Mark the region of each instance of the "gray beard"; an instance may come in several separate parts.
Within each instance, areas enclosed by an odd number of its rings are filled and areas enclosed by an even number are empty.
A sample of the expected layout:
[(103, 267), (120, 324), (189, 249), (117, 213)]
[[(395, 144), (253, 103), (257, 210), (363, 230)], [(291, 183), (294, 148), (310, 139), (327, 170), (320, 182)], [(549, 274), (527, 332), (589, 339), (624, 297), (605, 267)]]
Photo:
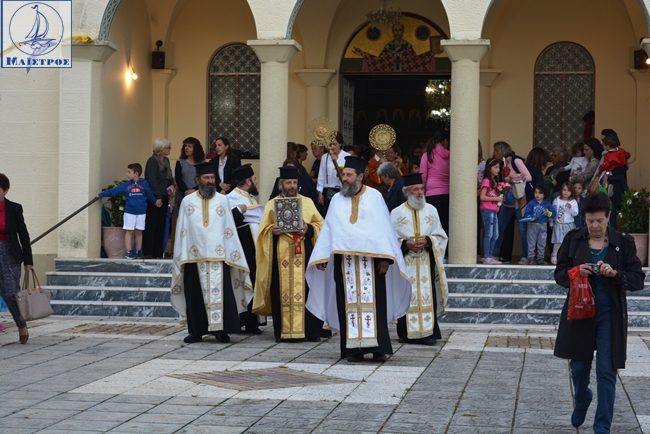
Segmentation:
[(346, 197), (351, 197), (355, 195), (358, 191), (359, 189), (357, 184), (355, 183), (351, 184), (347, 184), (343, 183), (341, 190), (342, 195)]
[(216, 192), (216, 186), (212, 185), (198, 185), (198, 190), (202, 197), (207, 199), (211, 199), (215, 196)]
[(407, 201), (408, 205), (412, 208), (417, 210), (421, 210), (426, 205), (426, 201), (424, 197), (408, 196)]

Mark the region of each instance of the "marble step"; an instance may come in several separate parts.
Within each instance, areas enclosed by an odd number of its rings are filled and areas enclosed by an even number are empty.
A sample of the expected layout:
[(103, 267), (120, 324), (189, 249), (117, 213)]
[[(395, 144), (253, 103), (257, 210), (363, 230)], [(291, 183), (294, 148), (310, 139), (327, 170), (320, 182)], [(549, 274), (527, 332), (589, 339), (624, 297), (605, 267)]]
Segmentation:
[[(514, 280), (549, 280), (554, 281), (554, 274), (555, 266), (540, 266), (506, 265), (451, 265), (447, 264), (445, 267), (446, 274), (448, 278), (456, 278), (495, 279), (507, 281)], [(650, 268), (643, 268), (646, 275), (646, 281), (650, 281)]]
[(103, 316), (130, 317), (155, 317), (176, 318), (178, 315), (169, 302), (145, 302), (123, 301), (100, 301), (78, 300), (58, 300), (52, 299), (51, 304), (55, 315)]
[[(567, 289), (556, 284), (554, 280), (535, 280), (513, 279), (506, 280), (494, 279), (460, 278), (448, 278), (448, 288), (450, 293), (474, 293), (497, 294), (536, 294), (541, 296), (546, 295), (566, 295)], [(641, 297), (650, 297), (650, 279), (645, 282), (645, 289), (641, 291), (631, 292), (627, 294)]]
[[(558, 325), (560, 316), (560, 310), (541, 310), (531, 309), (527, 310), (513, 309), (490, 309), (492, 308), (479, 309), (447, 308), (445, 312), (439, 316), (440, 323), (460, 323), (483, 324), (504, 324), (523, 325), (527, 324), (550, 325)], [(645, 328), (650, 328), (650, 311), (642, 312), (628, 312), (628, 323), (629, 327)]]
[(47, 281), (47, 285), (54, 286), (84, 286), (99, 287), (103, 286), (110, 287), (171, 287), (171, 274), (165, 273), (145, 273), (113, 272), (90, 272), (57, 271), (46, 273)]
[[(557, 311), (561, 310), (564, 304), (566, 297), (565, 295), (547, 295), (525, 294), (462, 294), (450, 293), (447, 303), (449, 308), (480, 309), (506, 309), (537, 310), (550, 310)], [(628, 312), (650, 312), (650, 297), (627, 296)]]
[(132, 273), (141, 273), (170, 274), (172, 271), (172, 260), (139, 260), (117, 259), (94, 259), (60, 258), (55, 260), (55, 268), (57, 272), (89, 272)]
[(162, 287), (158, 288), (154, 287), (145, 288), (139, 287), (121, 287), (61, 286), (49, 285), (45, 287), (52, 292), (52, 298), (58, 300), (78, 300), (101, 301), (127, 301), (150, 302), (170, 302), (170, 287)]

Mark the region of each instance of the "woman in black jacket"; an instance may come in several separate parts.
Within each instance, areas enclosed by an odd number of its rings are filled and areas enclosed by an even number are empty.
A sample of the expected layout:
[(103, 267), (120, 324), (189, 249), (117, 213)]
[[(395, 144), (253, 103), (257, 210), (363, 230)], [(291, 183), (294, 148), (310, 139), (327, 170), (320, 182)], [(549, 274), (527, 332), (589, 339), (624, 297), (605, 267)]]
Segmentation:
[(20, 289), (21, 262), (24, 264), (25, 273), (29, 273), (33, 266), (33, 261), (29, 235), (24, 220), (22, 206), (5, 198), (10, 186), (10, 182), (6, 175), (0, 173), (0, 293), (5, 301), (12, 316), (19, 330), (19, 340), (21, 344), (25, 344), (29, 336), (26, 322), (22, 317), (18, 308), (16, 296)]
[[(143, 236), (143, 253), (146, 258), (158, 259), (163, 257), (164, 250), (163, 241), (165, 238), (165, 224), (169, 201), (169, 195), (175, 192), (174, 181), (168, 157), (171, 150), (171, 145), (168, 139), (158, 138), (154, 141), (153, 148), (153, 155), (147, 160), (144, 173), (144, 177), (150, 185), (155, 198), (162, 200), (162, 207), (157, 207), (148, 203), (145, 224), (145, 230)], [(129, 245), (126, 250), (130, 250)]]
[(233, 170), (241, 166), (241, 161), (232, 148), (228, 139), (224, 137), (218, 137), (215, 142), (217, 157), (210, 161), (214, 168), (215, 175), (217, 179), (217, 188), (218, 192), (225, 194), (229, 193), (234, 187), (231, 182), (231, 178)]
[(567, 320), (568, 295), (562, 310), (554, 353), (558, 357), (570, 359), (571, 374), (575, 391), (575, 405), (571, 420), (573, 427), (579, 427), (583, 423), (592, 398), (589, 382), (594, 350), (596, 350), (596, 370), (598, 403), (593, 426), (595, 433), (609, 433), (614, 409), (617, 369), (625, 368), (627, 327), (627, 314), (626, 291), (643, 290), (645, 276), (636, 253), (635, 243), (631, 237), (608, 226), (611, 204), (606, 194), (596, 193), (585, 198), (582, 203), (582, 214), (585, 227), (573, 230), (566, 235), (559, 251), (555, 277), (556, 283), (570, 289), (569, 271), (576, 266), (582, 276), (588, 277), (595, 296), (596, 316), (590, 319)]

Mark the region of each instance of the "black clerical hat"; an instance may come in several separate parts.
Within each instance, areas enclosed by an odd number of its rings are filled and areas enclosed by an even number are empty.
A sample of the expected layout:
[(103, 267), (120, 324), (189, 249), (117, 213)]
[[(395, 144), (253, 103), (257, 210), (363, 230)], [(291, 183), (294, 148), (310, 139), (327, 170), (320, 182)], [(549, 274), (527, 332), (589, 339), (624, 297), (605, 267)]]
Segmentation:
[(356, 170), (360, 172), (364, 172), (366, 168), (367, 164), (367, 162), (365, 159), (355, 156), (350, 155), (345, 157), (345, 163), (344, 168), (351, 168)]
[(286, 180), (291, 179), (298, 179), (298, 168), (294, 166), (284, 166), (279, 168), (280, 172), (280, 179)]
[(233, 170), (231, 177), (231, 183), (238, 183), (250, 178), (255, 174), (250, 163), (249, 164), (245, 164)]
[(408, 186), (420, 184), (423, 184), (422, 177), (421, 173), (417, 172), (418, 173), (411, 173), (403, 176), (402, 178), (404, 182), (404, 186)]
[(214, 166), (208, 163), (201, 163), (194, 166), (196, 171), (196, 176), (198, 177), (202, 175), (209, 174), (214, 174)]

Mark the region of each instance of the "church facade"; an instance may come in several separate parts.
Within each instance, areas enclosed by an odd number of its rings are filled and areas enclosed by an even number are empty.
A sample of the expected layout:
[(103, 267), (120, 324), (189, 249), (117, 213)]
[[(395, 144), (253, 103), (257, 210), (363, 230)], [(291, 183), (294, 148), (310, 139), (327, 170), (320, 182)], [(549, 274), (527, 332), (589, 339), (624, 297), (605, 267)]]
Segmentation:
[[(365, 77), (385, 77), (395, 81), (402, 77), (452, 80), (449, 116), (451, 152), (449, 263), (474, 263), (476, 259), (476, 172), (478, 139), (489, 156), (494, 141), (505, 140), (522, 156), (534, 146), (571, 145), (582, 138), (585, 113), (596, 113), (591, 128), (596, 138), (603, 127), (616, 129), (623, 145), (632, 155), (628, 177), (630, 187), (647, 187), (650, 180), (650, 69), (633, 58), (650, 54), (650, 0), (527, 0), (225, 0), (75, 0), (72, 5), (72, 69), (0, 70), (1, 171), (13, 181), (9, 197), (23, 204), (30, 233), (35, 237), (92, 198), (115, 179), (124, 179), (127, 164), (148, 159), (154, 137), (168, 137), (172, 143), (172, 160), (179, 154), (182, 139), (196, 136), (205, 147), (219, 135), (231, 136), (256, 169), (263, 197), (268, 197), (289, 141), (310, 144), (313, 120), (327, 118), (351, 141), (360, 140), (354, 130), (364, 124), (402, 122), (406, 131), (425, 123), (428, 114), (407, 107), (363, 114), (354, 110), (354, 83)], [(101, 235), (99, 206), (95, 204), (34, 246), (36, 257), (98, 257)], [(373, 23), (371, 16), (400, 9), (398, 24)], [(158, 54), (152, 65), (152, 51), (164, 51), (164, 65)]]

